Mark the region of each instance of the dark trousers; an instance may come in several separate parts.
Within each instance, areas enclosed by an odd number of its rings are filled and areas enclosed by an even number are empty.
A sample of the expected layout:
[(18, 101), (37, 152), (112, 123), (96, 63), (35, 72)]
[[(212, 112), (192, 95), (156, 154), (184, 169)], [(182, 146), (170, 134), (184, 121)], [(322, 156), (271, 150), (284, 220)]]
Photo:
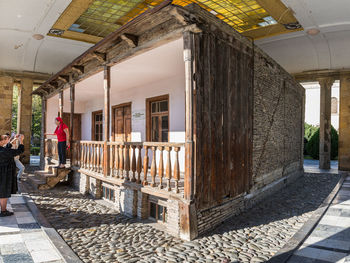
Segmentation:
[(58, 150), (59, 160), (59, 164), (66, 164), (66, 141), (62, 141), (64, 142), (58, 142)]

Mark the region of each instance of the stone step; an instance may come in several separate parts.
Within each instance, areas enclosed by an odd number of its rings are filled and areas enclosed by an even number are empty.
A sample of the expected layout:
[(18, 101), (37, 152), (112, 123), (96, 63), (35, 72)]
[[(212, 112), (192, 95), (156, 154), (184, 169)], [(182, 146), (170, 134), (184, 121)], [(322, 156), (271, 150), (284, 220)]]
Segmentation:
[(34, 189), (38, 189), (39, 185), (45, 184), (47, 179), (37, 174), (27, 174), (23, 177), (26, 179), (27, 183), (29, 183)]

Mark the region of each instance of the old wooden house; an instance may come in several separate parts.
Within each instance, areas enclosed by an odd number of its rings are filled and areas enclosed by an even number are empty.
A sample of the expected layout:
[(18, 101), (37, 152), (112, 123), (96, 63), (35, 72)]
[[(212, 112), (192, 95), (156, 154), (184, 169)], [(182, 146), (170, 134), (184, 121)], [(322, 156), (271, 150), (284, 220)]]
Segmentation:
[[(129, 216), (153, 220), (164, 227), (167, 232), (185, 239), (192, 239), (213, 228), (226, 219), (249, 207), (268, 194), (279, 189), (286, 183), (303, 174), (303, 126), (304, 90), (288, 73), (249, 40), (207, 11), (194, 4), (184, 7), (176, 6), (167, 2), (146, 12), (132, 20), (85, 52), (48, 80), (33, 93), (43, 96), (43, 132), (51, 132), (55, 129), (54, 118), (61, 114), (73, 135), (70, 161), (73, 183), (80, 191), (111, 202), (120, 212)], [(57, 160), (56, 140), (42, 137), (42, 150), (45, 154), (46, 169)]]

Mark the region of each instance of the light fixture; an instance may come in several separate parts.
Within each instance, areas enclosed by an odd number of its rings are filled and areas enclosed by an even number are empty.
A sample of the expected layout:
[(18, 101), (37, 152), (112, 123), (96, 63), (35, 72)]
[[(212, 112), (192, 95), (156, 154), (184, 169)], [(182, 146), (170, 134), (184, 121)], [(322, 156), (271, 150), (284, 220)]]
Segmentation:
[(316, 28), (310, 28), (312, 29), (308, 29), (307, 32), (308, 35), (314, 36), (320, 33), (320, 30)]
[(284, 27), (288, 30), (293, 30), (301, 28), (301, 24), (300, 26), (299, 22), (292, 22), (294, 23), (290, 23), (284, 24)]
[(54, 35), (61, 36), (64, 32), (64, 30), (52, 28), (52, 29), (49, 30), (49, 33)]
[(35, 34), (31, 36), (33, 37), (33, 38), (37, 40), (41, 40), (45, 37), (41, 34)]

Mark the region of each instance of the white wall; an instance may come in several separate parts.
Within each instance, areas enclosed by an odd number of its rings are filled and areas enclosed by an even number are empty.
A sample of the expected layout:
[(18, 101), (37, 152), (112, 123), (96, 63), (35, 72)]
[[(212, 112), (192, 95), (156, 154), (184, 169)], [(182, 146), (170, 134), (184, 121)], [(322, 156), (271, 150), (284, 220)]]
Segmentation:
[[(169, 142), (184, 142), (185, 138), (185, 84), (184, 74), (142, 86), (136, 87), (121, 91), (116, 92), (116, 88), (112, 83), (111, 92), (111, 107), (123, 103), (131, 102), (132, 116), (132, 141), (146, 141), (146, 98), (169, 94)], [(86, 104), (85, 111), (82, 115), (82, 140), (91, 140), (91, 124), (92, 112), (102, 110), (104, 105), (103, 98), (99, 97), (97, 99)], [(100, 72), (101, 76), (101, 81), (103, 80), (103, 76)], [(113, 76), (111, 81), (113, 84)]]
[[(305, 122), (312, 125), (319, 126), (320, 122), (320, 87), (318, 83), (304, 83), (302, 84), (305, 89), (306, 100), (305, 104)], [(331, 96), (334, 97), (338, 98), (338, 113), (336, 114), (332, 114), (331, 117), (331, 123), (335, 129), (339, 130), (339, 81), (337, 81), (333, 84), (332, 88), (332, 92)]]

